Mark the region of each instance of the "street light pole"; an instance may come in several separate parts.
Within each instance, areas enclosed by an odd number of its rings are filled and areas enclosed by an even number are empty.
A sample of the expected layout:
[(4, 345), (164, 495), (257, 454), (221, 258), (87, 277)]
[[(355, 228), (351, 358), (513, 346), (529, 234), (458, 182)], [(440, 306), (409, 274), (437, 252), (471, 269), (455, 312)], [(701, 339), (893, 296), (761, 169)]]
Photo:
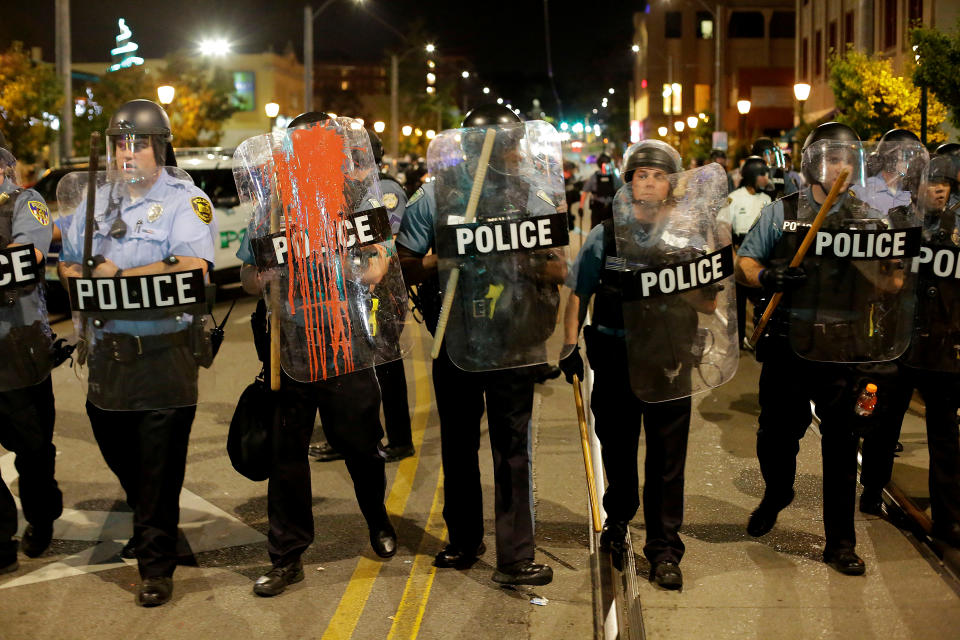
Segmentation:
[(59, 133), (60, 159), (65, 160), (73, 155), (73, 112), (74, 104), (72, 94), (72, 73), (70, 15), (69, 0), (56, 0), (55, 24), (56, 28), (56, 69), (60, 77), (65, 98), (60, 115), (60, 129)]

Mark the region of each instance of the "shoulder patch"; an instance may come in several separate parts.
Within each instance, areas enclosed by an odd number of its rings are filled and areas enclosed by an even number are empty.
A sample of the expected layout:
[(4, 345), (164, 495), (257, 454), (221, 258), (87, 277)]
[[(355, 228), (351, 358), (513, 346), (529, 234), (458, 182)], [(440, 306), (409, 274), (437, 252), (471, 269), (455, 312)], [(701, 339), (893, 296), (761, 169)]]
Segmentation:
[(408, 201), (408, 206), (413, 204), (423, 197), (424, 194), (423, 187), (420, 187), (410, 198)]
[(43, 201), (31, 200), (27, 203), (30, 211), (36, 220), (46, 227), (50, 221), (49, 210)]
[(399, 200), (396, 194), (390, 193), (385, 193), (382, 198), (383, 204), (388, 210), (392, 211), (398, 206)]
[(208, 224), (212, 221), (213, 215), (212, 207), (209, 201), (203, 197), (195, 197), (191, 199), (191, 204), (198, 217), (203, 223)]
[(536, 196), (548, 204), (552, 206), (556, 206), (555, 204), (546, 193), (544, 190), (537, 190)]

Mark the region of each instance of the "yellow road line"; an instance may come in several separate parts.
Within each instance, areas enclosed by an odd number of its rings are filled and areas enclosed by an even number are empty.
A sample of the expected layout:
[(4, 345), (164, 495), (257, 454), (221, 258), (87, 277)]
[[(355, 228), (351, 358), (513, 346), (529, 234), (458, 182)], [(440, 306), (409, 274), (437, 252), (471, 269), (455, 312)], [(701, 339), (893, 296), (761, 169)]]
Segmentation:
[(432, 565), (433, 554), (430, 548), (432, 538), (445, 539), (447, 532), (442, 516), (443, 475), (440, 473), (427, 523), (413, 566), (388, 636), (388, 640), (414, 640), (418, 634), (437, 568)]
[[(342, 640), (351, 637), (368, 600), (374, 583), (383, 565), (383, 561), (361, 556), (335, 612), (323, 635), (323, 640)], [(411, 427), (413, 443), (417, 451), (421, 451), (427, 420), (430, 410), (430, 391), (421, 339), (415, 339), (413, 358), (415, 389), (415, 409)], [(393, 517), (402, 515), (411, 492), (420, 457), (420, 453), (399, 463), (396, 476), (385, 502), (386, 509)]]

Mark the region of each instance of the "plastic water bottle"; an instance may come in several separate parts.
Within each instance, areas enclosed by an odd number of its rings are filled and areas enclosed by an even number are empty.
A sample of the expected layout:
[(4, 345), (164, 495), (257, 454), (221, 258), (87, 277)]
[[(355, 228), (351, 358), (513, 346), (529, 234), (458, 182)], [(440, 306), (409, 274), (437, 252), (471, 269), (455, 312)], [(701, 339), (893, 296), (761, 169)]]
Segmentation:
[(863, 391), (857, 399), (854, 409), (857, 415), (862, 416), (869, 416), (873, 413), (877, 400), (876, 394), (877, 386), (872, 383), (868, 383)]

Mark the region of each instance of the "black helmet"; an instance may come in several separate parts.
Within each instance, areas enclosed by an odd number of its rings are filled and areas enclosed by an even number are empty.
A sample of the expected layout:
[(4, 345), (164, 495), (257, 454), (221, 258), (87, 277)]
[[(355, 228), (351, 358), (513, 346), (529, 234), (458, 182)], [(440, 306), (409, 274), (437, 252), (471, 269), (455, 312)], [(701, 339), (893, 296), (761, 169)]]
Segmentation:
[(722, 158), (726, 161), (727, 156), (726, 152), (721, 149), (715, 148), (710, 151), (710, 158), (713, 162), (718, 158)]
[(378, 166), (381, 164), (384, 152), (382, 141), (377, 133), (373, 129), (367, 128), (366, 130), (368, 135), (375, 162)]
[(767, 164), (763, 158), (759, 156), (749, 156), (745, 161), (740, 170), (741, 178), (740, 187), (747, 186), (757, 189), (757, 178), (762, 175), (766, 175), (770, 172)]
[(944, 143), (937, 147), (935, 154), (938, 155), (960, 155), (960, 143)]
[(327, 113), (323, 112), (306, 112), (297, 116), (287, 124), (288, 129), (331, 119)]
[(942, 155), (937, 155), (930, 159), (928, 174), (928, 183), (935, 183), (948, 182), (952, 189), (956, 180), (957, 172), (953, 158)]
[(600, 153), (597, 158), (596, 161), (597, 166), (600, 167), (611, 162), (610, 156), (605, 153)]
[(630, 183), (636, 169), (645, 167), (660, 169), (669, 174), (680, 172), (681, 166), (681, 159), (679, 153), (672, 147), (666, 143), (658, 140), (645, 140), (628, 149), (623, 171), (623, 179), (625, 183)]
[(464, 116), (460, 126), (463, 128), (480, 127), (492, 125), (503, 125), (521, 123), (521, 118), (514, 112), (502, 105), (494, 103), (487, 103), (476, 107), (470, 111)]
[(862, 151), (861, 141), (858, 135), (850, 126), (837, 122), (829, 122), (817, 126), (807, 137), (802, 147), (801, 168), (802, 174), (808, 184), (819, 184), (819, 180), (810, 167), (812, 162), (823, 162), (821, 157), (811, 157), (815, 154), (807, 153), (816, 143), (828, 141), (847, 143), (859, 150)]
[(898, 163), (905, 159), (908, 165), (911, 158), (904, 156), (905, 147), (913, 146), (917, 150), (922, 149), (922, 144), (918, 136), (909, 130), (897, 128), (889, 130), (880, 139), (875, 150), (867, 159), (867, 175), (875, 175), (882, 171), (890, 173), (898, 171)]
[(169, 119), (163, 108), (155, 102), (144, 99), (135, 99), (124, 104), (113, 114), (106, 129), (108, 158), (112, 159), (117, 137), (134, 135), (150, 136), (157, 166), (177, 166), (172, 146), (172, 133)]
[(757, 156), (764, 160), (768, 165), (782, 168), (784, 165), (781, 151), (778, 145), (771, 139), (767, 137), (761, 137), (754, 141), (751, 150), (751, 156)]

